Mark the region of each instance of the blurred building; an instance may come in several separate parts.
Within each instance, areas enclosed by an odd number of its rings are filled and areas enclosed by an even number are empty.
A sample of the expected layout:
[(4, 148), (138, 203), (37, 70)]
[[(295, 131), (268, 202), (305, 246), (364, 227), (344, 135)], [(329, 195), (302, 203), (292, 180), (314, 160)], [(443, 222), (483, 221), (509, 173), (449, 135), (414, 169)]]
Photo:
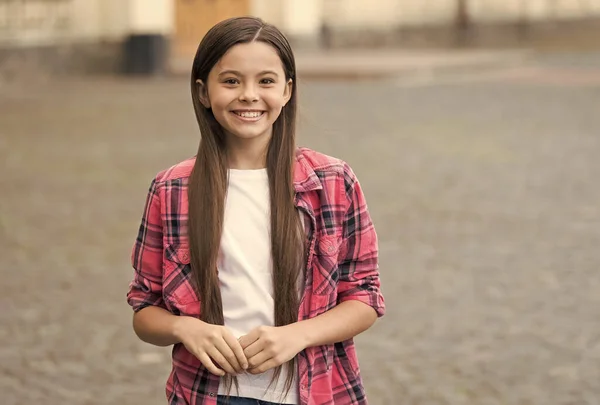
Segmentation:
[(411, 46), (485, 46), (512, 46), (562, 42), (575, 43), (583, 39), (588, 42), (591, 36), (597, 38), (596, 43), (600, 46), (600, 0), (321, 0), (322, 22), (326, 35), (324, 39), (329, 46), (388, 46), (392, 45)]
[(0, 75), (8, 76), (37, 71), (56, 73), (67, 72), (118, 72), (159, 73), (168, 70), (169, 66), (187, 64), (206, 30), (220, 20), (235, 15), (256, 15), (279, 26), (298, 47), (322, 47), (412, 45), (423, 46), (484, 45), (514, 37), (522, 39), (535, 31), (530, 27), (555, 27), (560, 24), (563, 37), (565, 24), (578, 29), (585, 25), (581, 21), (592, 21), (588, 26), (597, 28), (596, 35), (600, 33), (600, 0), (92, 0), (0, 0)]

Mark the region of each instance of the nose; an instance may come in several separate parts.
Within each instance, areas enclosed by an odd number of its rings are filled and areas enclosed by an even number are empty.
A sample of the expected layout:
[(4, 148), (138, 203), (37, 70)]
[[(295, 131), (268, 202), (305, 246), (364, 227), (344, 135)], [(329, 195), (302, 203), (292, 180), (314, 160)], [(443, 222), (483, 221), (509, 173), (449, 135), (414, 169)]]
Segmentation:
[(255, 102), (259, 100), (259, 96), (257, 90), (255, 86), (251, 84), (246, 84), (242, 89), (241, 94), (240, 92), (239, 100), (245, 102)]

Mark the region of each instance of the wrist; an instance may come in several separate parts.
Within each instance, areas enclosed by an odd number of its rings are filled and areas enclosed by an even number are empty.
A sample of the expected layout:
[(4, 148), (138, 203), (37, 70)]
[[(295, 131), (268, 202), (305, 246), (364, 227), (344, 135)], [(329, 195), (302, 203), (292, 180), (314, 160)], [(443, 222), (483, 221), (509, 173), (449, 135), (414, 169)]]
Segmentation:
[(301, 350), (303, 350), (314, 345), (313, 341), (313, 337), (311, 332), (310, 327), (307, 326), (305, 321), (300, 321), (289, 325), (290, 331), (292, 335), (297, 337), (298, 343), (301, 347)]
[(189, 317), (185, 316), (176, 316), (172, 324), (171, 333), (175, 339), (177, 343), (182, 343), (185, 339), (186, 332), (190, 328), (187, 326), (189, 321)]

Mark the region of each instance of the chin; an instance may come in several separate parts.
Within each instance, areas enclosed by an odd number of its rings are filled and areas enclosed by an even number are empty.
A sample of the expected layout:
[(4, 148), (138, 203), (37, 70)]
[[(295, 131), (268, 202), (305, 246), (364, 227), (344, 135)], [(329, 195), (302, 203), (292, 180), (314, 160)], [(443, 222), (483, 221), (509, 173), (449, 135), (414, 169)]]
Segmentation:
[(236, 137), (242, 139), (251, 139), (260, 138), (264, 136), (267, 132), (266, 128), (265, 130), (255, 131), (231, 131), (230, 133), (234, 135)]

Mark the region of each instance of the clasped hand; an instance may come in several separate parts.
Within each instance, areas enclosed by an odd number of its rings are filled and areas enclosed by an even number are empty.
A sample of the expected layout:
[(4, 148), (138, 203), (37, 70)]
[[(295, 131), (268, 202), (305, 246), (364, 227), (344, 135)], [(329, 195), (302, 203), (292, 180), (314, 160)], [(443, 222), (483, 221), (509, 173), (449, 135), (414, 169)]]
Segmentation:
[(277, 327), (262, 326), (254, 329), (246, 335), (242, 336), (238, 340), (248, 361), (248, 372), (252, 374), (261, 374), (268, 370), (279, 366), (294, 358), (299, 352), (305, 348), (297, 334), (293, 333), (289, 326)]
[(189, 352), (193, 354), (212, 374), (222, 376), (226, 373), (233, 375), (241, 373), (245, 371), (251, 374), (259, 374), (285, 363), (293, 358), (304, 348), (300, 336), (289, 326), (279, 327), (259, 326), (237, 340), (226, 327), (208, 324), (193, 318), (187, 318), (185, 328), (186, 332), (181, 341)]

